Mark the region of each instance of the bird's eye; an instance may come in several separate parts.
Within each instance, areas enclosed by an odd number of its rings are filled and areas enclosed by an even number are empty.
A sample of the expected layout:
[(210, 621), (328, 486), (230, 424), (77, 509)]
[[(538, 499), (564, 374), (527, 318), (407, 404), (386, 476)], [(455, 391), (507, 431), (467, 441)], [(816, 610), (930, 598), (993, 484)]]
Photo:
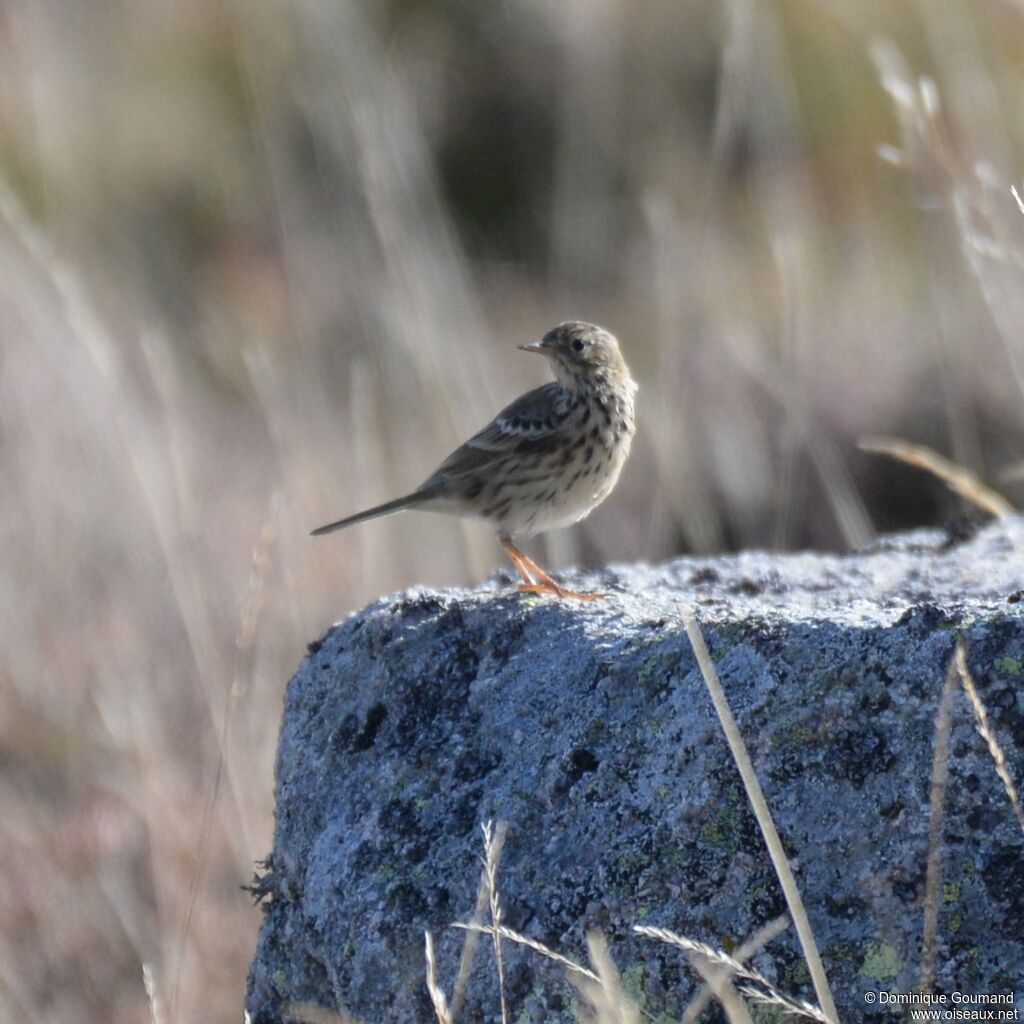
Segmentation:
[(573, 350), (578, 353), (583, 351), (585, 344), (583, 340), (579, 338), (573, 339), (572, 346)]

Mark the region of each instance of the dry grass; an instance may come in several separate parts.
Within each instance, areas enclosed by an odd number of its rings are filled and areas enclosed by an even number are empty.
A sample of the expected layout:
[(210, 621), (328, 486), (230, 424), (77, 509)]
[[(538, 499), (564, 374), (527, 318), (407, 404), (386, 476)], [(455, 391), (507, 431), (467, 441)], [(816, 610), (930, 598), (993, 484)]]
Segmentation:
[(953, 491), (991, 516), (999, 518), (1011, 515), (1014, 510), (1009, 501), (982, 481), (977, 476), (952, 462), (927, 447), (892, 438), (871, 437), (862, 439), (857, 445), (862, 451), (886, 455), (931, 473), (940, 479)]
[[(588, 316), (618, 330), (641, 385), (641, 435), (618, 492), (586, 525), (546, 540), (553, 564), (665, 557), (687, 548), (856, 544), (876, 529), (943, 517), (957, 499), (897, 477), (855, 452), (854, 439), (877, 431), (914, 437), (990, 481), (1024, 453), (1021, 218), (1012, 194), (1024, 145), (1024, 24), (1017, 10), (954, 0), (938, 5), (840, 4), (828, 1), (630, 6), (624, 1), (466, 6), (274, 0), (71, 4), (39, 0), (0, 6), (0, 537), (0, 813), (5, 823), (5, 884), (0, 891), (0, 1017), (41, 1022), (236, 1021), (259, 918), (237, 886), (270, 847), (273, 753), (283, 685), (311, 637), (384, 590), (480, 580), (501, 561), (485, 531), (427, 516), (400, 518), (314, 545), (310, 526), (408, 487), (542, 370), (510, 348), (564, 316)], [(884, 36), (878, 56), (887, 95), (867, 60), (850, 60)], [(1020, 506), (1024, 480), (1007, 479), (1006, 499)], [(876, 159), (883, 142), (899, 168)]]
[(919, 985), (922, 992), (930, 992), (934, 981), (934, 966), (942, 874), (942, 832), (948, 776), (953, 703), (956, 691), (957, 674), (955, 662), (951, 660), (946, 673), (935, 720), (929, 811), (928, 847)]
[[(764, 948), (776, 937), (789, 927), (791, 921), (785, 914), (757, 930), (750, 938), (739, 945), (732, 954), (732, 959), (742, 964)], [(707, 984), (696, 994), (687, 1007), (681, 1019), (681, 1024), (691, 1024), (699, 1019), (712, 996), (712, 988)]]
[[(583, 999), (577, 1013), (581, 1021), (593, 1021), (597, 1024), (630, 1024), (642, 1018), (654, 1021), (657, 1017), (645, 1010), (641, 1010), (622, 988), (617, 970), (609, 953), (604, 937), (594, 932), (588, 934), (587, 940), (590, 969), (534, 939), (503, 926), (455, 923), (453, 927), (501, 937), (529, 949), (564, 968), (567, 978)], [(791, 1014), (829, 1024), (831, 1020), (818, 1008), (783, 994), (762, 975), (745, 965), (737, 958), (664, 929), (635, 925), (634, 931), (680, 948), (723, 1008), (732, 1024), (750, 1019), (742, 997), (780, 1008)], [(436, 1009), (438, 1000), (433, 991), (437, 984), (429, 964), (427, 986)], [(739, 988), (734, 987), (734, 982), (742, 982)]]
[(507, 1024), (509, 1018), (505, 990), (505, 978), (500, 930), (502, 922), (502, 911), (497, 881), (498, 868), (507, 828), (506, 823), (498, 823), (496, 827), (493, 822), (487, 821), (482, 827), (484, 845), (483, 866), (483, 883), (486, 887), (490, 917), (496, 971), (498, 980), (500, 1008), (502, 1024)]
[(921, 961), (919, 988), (926, 993), (932, 990), (934, 979), (942, 871), (942, 831), (949, 771), (951, 729), (957, 682), (962, 686), (972, 710), (978, 731), (985, 741), (996, 772), (1003, 786), (1016, 819), (1024, 832), (1024, 813), (1017, 788), (1003, 751), (989, 723), (986, 709), (978, 693), (967, 663), (967, 648), (962, 638), (957, 643), (946, 673), (935, 720), (933, 764), (931, 782), (927, 870), (925, 890)]
[(686, 617), (685, 627), (735, 763), (741, 777), (748, 801), (755, 815), (797, 932), (815, 991), (825, 1020), (836, 1022), (838, 1018), (831, 992), (811, 926), (785, 851), (775, 826), (741, 734), (730, 709), (699, 627), (693, 617)]
[(530, 949), (544, 957), (564, 967), (569, 974), (577, 974), (598, 983), (599, 977), (594, 972), (552, 949), (537, 940), (517, 932), (503, 925), (493, 926), (475, 923), (463, 923), (455, 922), (452, 927), (500, 937)]
[[(490, 908), (492, 924), (500, 924), (500, 912), (495, 916), (494, 905), (498, 901), (496, 878), (506, 827), (504, 823), (499, 823), (495, 834), (491, 822), (481, 825), (484, 839), (484, 866), (479, 883), (476, 904), (470, 922), (478, 925), (483, 919), (485, 912)], [(451, 1017), (458, 1020), (461, 1014), (480, 933), (472, 930), (467, 932), (463, 946), (451, 1004)]]
[[(696, 972), (706, 981), (707, 989), (721, 1005), (731, 1024), (749, 1024), (751, 1018), (743, 997), (781, 1009), (790, 1014), (831, 1024), (819, 1008), (784, 995), (764, 976), (743, 963), (789, 926), (789, 920), (783, 916), (761, 929), (732, 956), (659, 927), (635, 926), (633, 931), (682, 949)], [(559, 965), (580, 998), (573, 1011), (582, 1024), (638, 1024), (641, 1017), (655, 1022), (655, 1015), (637, 1005), (624, 990), (604, 936), (595, 930), (587, 933), (589, 969), (540, 942), (493, 920), (491, 924), (455, 922), (451, 927), (467, 931), (467, 939), (476, 934), (491, 935), (497, 952), (500, 938), (522, 946)], [(459, 1017), (451, 1010), (437, 979), (432, 936), (426, 935), (426, 986), (440, 1024), (453, 1024)], [(484, 848), (482, 886), (492, 903), (500, 903), (494, 843), (499, 834), (487, 823), (483, 826)], [(502, 1015), (507, 1016), (501, 958), (496, 951), (495, 968), (499, 983), (499, 1002)], [(706, 1004), (703, 990), (690, 1004), (683, 1020), (696, 1019)]]
[[(715, 949), (703, 943), (686, 938), (666, 929), (637, 926), (634, 931), (681, 949), (695, 965), (699, 964), (708, 983), (716, 992), (716, 997), (722, 992), (727, 993), (726, 998), (730, 998), (733, 981), (744, 983), (736, 991), (757, 1002), (778, 1007), (793, 1015), (829, 1024), (839, 1018), (828, 1016), (818, 1007), (784, 994), (761, 974), (743, 963), (736, 957)], [(729, 981), (729, 990), (724, 985), (725, 981)]]
[[(426, 986), (439, 1024), (451, 1024), (456, 1019), (449, 1007), (446, 996), (437, 979), (436, 963), (432, 936), (430, 932), (425, 932), (425, 941)], [(502, 992), (502, 1003), (504, 1006), (504, 996)]]
[(987, 712), (981, 700), (967, 664), (965, 644), (959, 641), (954, 657), (955, 669), (971, 706), (979, 733), (985, 741), (997, 774), (1003, 786), (1017, 821), (1024, 832), (1024, 812), (1018, 790), (1004, 752), (989, 722)]
[(577, 1016), (582, 1024), (638, 1024), (641, 1016), (639, 1009), (623, 990), (619, 973), (610, 955), (606, 941), (600, 933), (591, 931), (587, 936), (588, 957), (594, 969), (597, 980), (576, 972), (569, 972), (568, 978), (581, 997)]

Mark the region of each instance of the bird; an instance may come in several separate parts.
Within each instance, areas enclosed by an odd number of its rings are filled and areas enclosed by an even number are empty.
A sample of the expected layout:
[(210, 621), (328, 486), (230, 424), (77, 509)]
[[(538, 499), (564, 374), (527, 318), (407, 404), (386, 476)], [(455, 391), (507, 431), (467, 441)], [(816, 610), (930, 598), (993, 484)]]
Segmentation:
[(502, 547), (522, 579), (519, 590), (590, 601), (605, 595), (565, 589), (519, 548), (516, 543), (551, 529), (569, 526), (583, 519), (611, 494), (628, 457), (635, 431), (634, 398), (637, 388), (613, 334), (595, 324), (569, 320), (552, 328), (539, 340), (517, 346), (522, 350), (547, 357), (555, 380), (520, 396), (449, 456), (413, 492), (312, 530), (312, 536), (322, 536), (369, 520), (411, 509), (424, 510), (482, 519), (494, 529)]

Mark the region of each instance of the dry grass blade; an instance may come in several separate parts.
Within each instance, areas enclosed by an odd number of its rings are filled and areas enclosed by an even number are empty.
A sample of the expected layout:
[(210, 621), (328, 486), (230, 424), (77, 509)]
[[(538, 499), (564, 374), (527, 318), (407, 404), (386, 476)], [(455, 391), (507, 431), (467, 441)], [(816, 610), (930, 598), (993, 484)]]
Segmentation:
[(975, 474), (940, 455), (928, 447), (893, 438), (881, 437), (865, 437), (859, 441), (858, 446), (862, 451), (885, 455), (929, 472), (941, 479), (951, 490), (995, 517), (1002, 518), (1013, 514), (1014, 508), (1007, 499), (980, 480)]
[(699, 627), (694, 619), (688, 616), (685, 620), (685, 627), (746, 791), (747, 796), (758, 822), (798, 934), (818, 1001), (827, 1019), (834, 1022), (838, 1019), (830, 989), (814, 936), (786, 855), (741, 735), (733, 717)]
[(978, 731), (985, 740), (994, 763), (997, 774), (1002, 782), (1020, 827), (1024, 832), (1024, 813), (1018, 791), (1006, 761), (1005, 755), (989, 723), (986, 710), (978, 694), (967, 664), (965, 646), (961, 640), (957, 646), (954, 661), (960, 680), (974, 712)]
[(688, 955), (688, 960), (703, 979), (721, 1005), (729, 1024), (753, 1024), (749, 1011), (740, 994), (732, 983), (732, 975), (729, 971), (715, 965), (699, 954), (692, 953)]
[(955, 662), (951, 660), (946, 675), (935, 720), (934, 745), (930, 798), (928, 852), (922, 940), (921, 966), (919, 986), (923, 992), (931, 991), (934, 979), (934, 959), (937, 930), (939, 898), (942, 870), (942, 828), (946, 788), (948, 776), (949, 744), (952, 716), (952, 708), (957, 676)]
[(747, 994), (766, 1002), (785, 1007), (789, 1012), (827, 1024), (834, 1024), (836, 1017), (829, 1017), (818, 1007), (804, 1001), (787, 996), (781, 992), (764, 976), (736, 958), (703, 943), (687, 938), (667, 929), (645, 926), (634, 926), (633, 930), (637, 933), (677, 947), (688, 955), (696, 955), (739, 978), (759, 986), (763, 991), (757, 989), (743, 990)]
[(817, 1007), (804, 1001), (794, 999), (773, 988), (769, 989), (756, 988), (751, 985), (739, 985), (736, 990), (750, 999), (769, 1006), (778, 1007), (788, 1014), (822, 1022), (828, 1020)]
[(433, 941), (431, 934), (428, 930), (425, 934), (425, 951), (426, 983), (429, 995), (439, 1024), (452, 1024), (452, 1018), (446, 997), (437, 980)]
[[(464, 1003), (471, 970), (480, 936), (480, 932), (467, 929), (461, 953), (458, 972), (450, 1005), (450, 1013), (453, 1021), (459, 1019)], [(485, 869), (481, 874), (476, 901), (471, 920), (472, 924), (480, 924), (490, 901), (487, 874)]]
[(765, 353), (746, 339), (729, 336), (728, 341), (731, 355), (757, 385), (776, 400), (790, 418), (794, 435), (804, 444), (829, 499), (837, 523), (849, 548), (856, 551), (866, 546), (876, 537), (870, 517), (836, 445), (827, 431), (821, 430), (788, 375), (783, 373)]
[(569, 979), (579, 993), (583, 1003), (581, 1018), (585, 1021), (591, 1021), (595, 1024), (638, 1024), (640, 1013), (638, 1007), (623, 991), (618, 971), (609, 953), (606, 941), (600, 933), (588, 932), (587, 941), (589, 958), (595, 969), (598, 980), (570, 973)]
[[(245, 680), (251, 669), (251, 655), (261, 613), (266, 600), (267, 582), (272, 560), (272, 549), (279, 531), (280, 499), (276, 494), (272, 499), (269, 516), (263, 524), (252, 552), (252, 561), (244, 605), (236, 639), (236, 656), (231, 684), (225, 693), (218, 737), (217, 757), (214, 775), (200, 822), (196, 856), (196, 866), (191, 876), (185, 910), (179, 932), (175, 971), (170, 1003), (172, 1016), (177, 1005), (192, 923), (208, 847), (215, 821), (215, 813), (225, 775), (231, 771), (232, 763), (230, 755), (233, 710), (238, 699), (245, 691)], [(232, 787), (233, 793), (241, 792), (243, 788), (236, 783)], [(251, 850), (254, 846), (250, 840), (246, 845)]]
[(164, 1024), (164, 1016), (162, 1010), (162, 1006), (152, 966), (144, 961), (142, 965), (142, 971), (144, 986), (150, 1010), (151, 1024)]
[[(733, 951), (733, 958), (742, 963), (764, 948), (790, 926), (790, 918), (784, 913), (759, 929)], [(701, 988), (688, 1005), (681, 1019), (681, 1024), (693, 1024), (705, 1009), (712, 995), (711, 987), (706, 985)]]
[(499, 996), (502, 1024), (507, 1024), (508, 1019), (501, 937), (497, 929), (501, 926), (502, 912), (497, 885), (497, 875), (498, 867), (507, 829), (506, 823), (500, 821), (496, 827), (489, 821), (482, 824), (484, 843), (483, 871), (488, 897), (492, 929), (492, 935), (499, 986)]
[(466, 923), (454, 922), (451, 927), (486, 934), (498, 933), (500, 937), (532, 949), (547, 958), (559, 964), (568, 970), (587, 977), (596, 982), (600, 982), (598, 975), (563, 955), (558, 953), (536, 940), (523, 935), (503, 925), (495, 927), (472, 922)]

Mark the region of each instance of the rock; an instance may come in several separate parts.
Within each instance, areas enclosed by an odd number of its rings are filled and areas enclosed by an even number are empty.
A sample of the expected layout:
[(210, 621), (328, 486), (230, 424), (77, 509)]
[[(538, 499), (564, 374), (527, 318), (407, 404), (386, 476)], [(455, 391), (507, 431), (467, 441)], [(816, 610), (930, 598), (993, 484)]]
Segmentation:
[[(856, 556), (745, 553), (732, 558), (680, 559), (659, 567), (619, 567), (571, 579), (571, 586), (603, 588), (607, 599), (588, 605), (517, 594), (508, 581), (444, 593), (419, 589), (381, 600), (327, 631), (288, 686), (278, 754), (276, 839), (262, 891), (269, 896), (246, 1001), (252, 1024), (283, 1021), (289, 1004), (314, 1004), (370, 1021), (421, 1024), (434, 1018), (424, 982), (424, 930), (435, 934), (439, 982), (451, 997), (465, 933), (448, 926), (470, 918), (477, 900), (483, 820), (508, 823), (498, 882), (506, 925), (581, 961), (589, 928), (605, 933), (627, 990), (648, 1013), (677, 1018), (695, 991), (694, 975), (677, 949), (631, 932), (634, 924), (662, 926), (720, 948), (731, 948), (784, 911), (784, 901), (682, 624), (693, 613), (701, 625), (792, 863), (843, 1021), (892, 1020), (893, 1006), (867, 1003), (867, 992), (910, 991), (919, 979), (934, 723), (942, 684), (957, 638), (966, 640), (970, 669), (1012, 773), (1024, 779), (1024, 605), (1021, 601), (1024, 519), (992, 524), (961, 544), (929, 531), (890, 538)], [(1024, 838), (963, 694), (956, 695), (951, 736), (936, 963), (937, 991), (1024, 995)], [(575, 994), (558, 965), (506, 940), (503, 947), (509, 1020), (571, 1020)], [(782, 991), (814, 1000), (792, 928), (752, 961)], [(463, 1021), (500, 1020), (494, 956), (487, 938), (478, 943)]]

